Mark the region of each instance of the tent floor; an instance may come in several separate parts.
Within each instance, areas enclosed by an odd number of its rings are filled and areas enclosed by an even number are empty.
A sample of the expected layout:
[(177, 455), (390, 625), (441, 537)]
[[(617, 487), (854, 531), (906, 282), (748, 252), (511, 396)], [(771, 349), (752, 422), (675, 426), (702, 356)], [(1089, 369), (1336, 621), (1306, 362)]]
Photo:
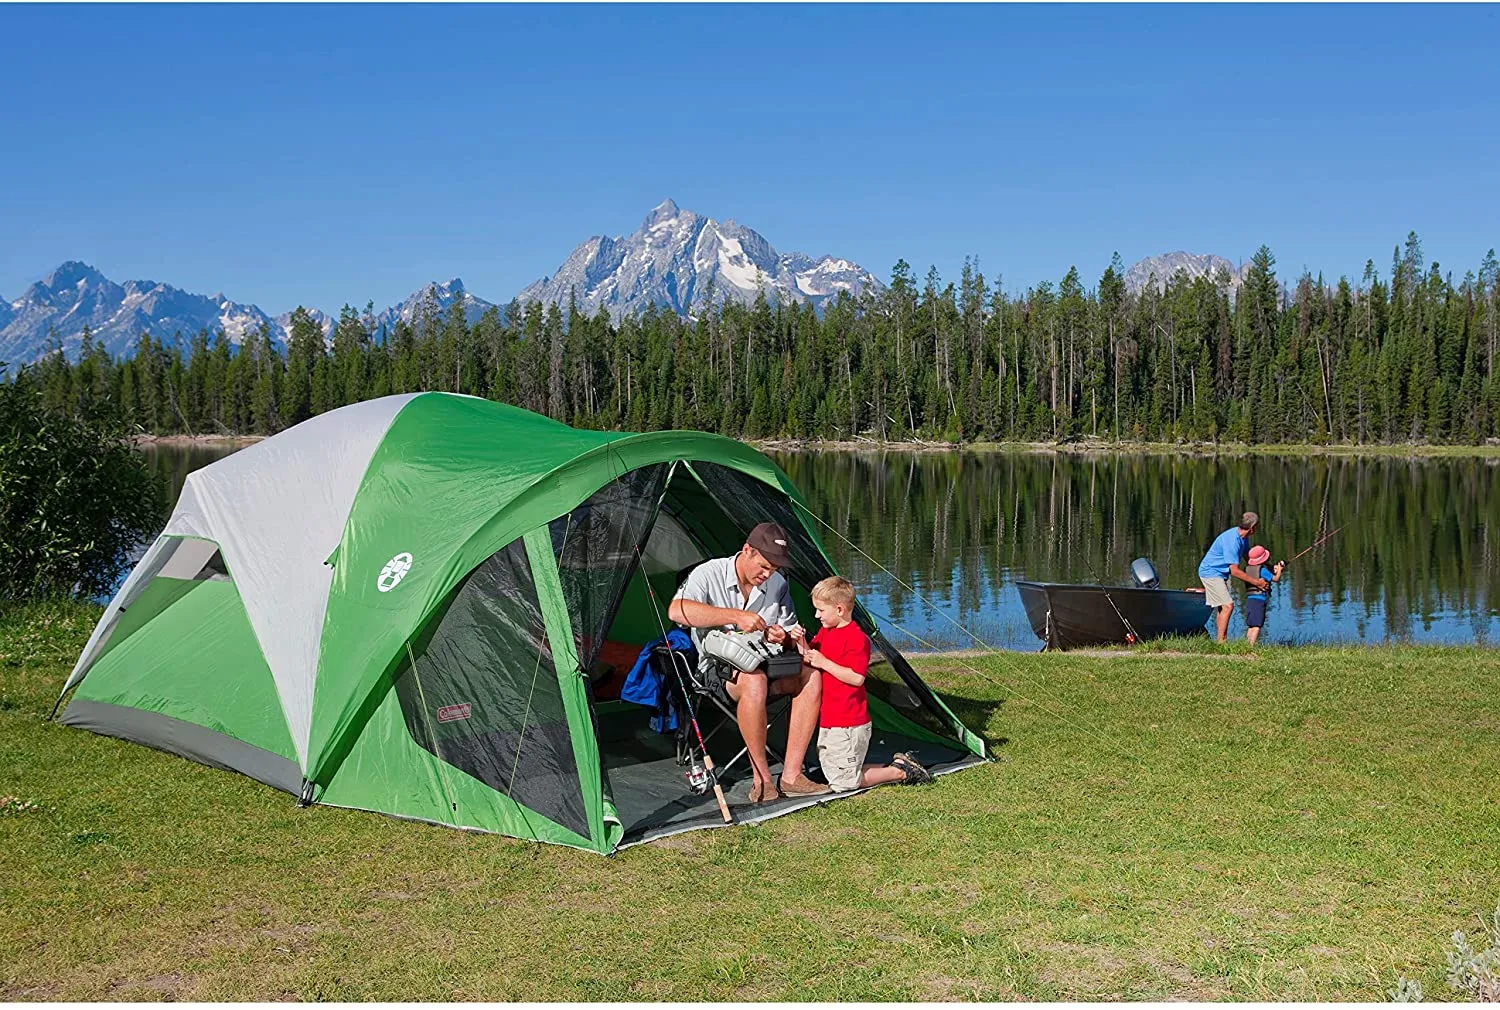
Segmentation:
[[(648, 725), (649, 712), (634, 705), (599, 713), (599, 732), (615, 806), (625, 832), (622, 845), (626, 846), (679, 832), (725, 825), (713, 794), (694, 795), (687, 786), (684, 767), (676, 763), (674, 735), (651, 732)], [(864, 791), (784, 798), (770, 803), (752, 804), (748, 801), (752, 778), (746, 758), (741, 758), (720, 778), (736, 824), (756, 822)], [(911, 751), (937, 775), (983, 762), (972, 754), (888, 732), (877, 732), (872, 740), (867, 761), (886, 764), (896, 751)], [(742, 744), (736, 727), (726, 722), (720, 730), (721, 716), (716, 710), (700, 714), (716, 764), (721, 765), (732, 757)], [(779, 751), (785, 748), (785, 717), (772, 727), (770, 745)], [(815, 741), (807, 760), (811, 777), (822, 780), (816, 765)], [(780, 775), (780, 763), (771, 765), (773, 773)]]

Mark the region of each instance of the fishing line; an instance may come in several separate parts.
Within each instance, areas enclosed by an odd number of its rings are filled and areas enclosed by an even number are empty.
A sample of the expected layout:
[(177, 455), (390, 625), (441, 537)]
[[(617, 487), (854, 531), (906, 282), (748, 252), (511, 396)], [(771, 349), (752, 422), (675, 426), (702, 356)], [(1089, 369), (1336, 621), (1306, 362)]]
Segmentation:
[[(897, 631), (947, 659), (952, 659), (968, 671), (996, 686), (1006, 689), (1015, 697), (1037, 706), (1060, 721), (1093, 737), (1107, 748), (1122, 756), (1144, 763), (1143, 758), (1120, 745), (1090, 725), (1073, 721), (1067, 715), (1053, 709), (1043, 702), (1027, 696), (1010, 684), (986, 673), (969, 663), (961, 656), (948, 652), (944, 653), (940, 647), (900, 625), (888, 616), (872, 610), (862, 602), (859, 606), (872, 617), (879, 619)], [(1029, 677), (1027, 681), (1046, 693), (1045, 686)], [(1069, 703), (1052, 697), (1060, 704), (1065, 706)], [(1004, 650), (990, 650), (1004, 656)]]
[[(1122, 623), (1128, 636), (1125, 644), (1134, 644), (1139, 641), (1140, 637), (1130, 623), (1124, 616), (1113, 600), (1108, 588), (1099, 577), (1086, 553), (1082, 553), (1084, 562), (1095, 582), (1101, 589), (1106, 600)], [(1090, 520), (1097, 514), (1091, 490), (1089, 509)], [(1051, 626), (1051, 602), (1049, 593), (1048, 600), (1048, 629), (1050, 634)], [(1046, 645), (1050, 647), (1050, 640)]]
[[(1326, 542), (1342, 530), (1342, 525), (1314, 541), (1310, 546), (1304, 549), (1283, 563), (1284, 568)], [(1271, 601), (1275, 598), (1271, 590), (1278, 583), (1273, 579), (1268, 581), (1266, 593), (1267, 607), (1266, 620), (1269, 621)]]
[[(798, 502), (798, 508), (831, 532), (874, 567), (884, 573), (923, 604), (930, 608), (970, 638), (986, 652), (1002, 656), (1008, 653), (990, 645), (877, 561), (830, 524)], [(1080, 729), (1117, 753), (1143, 763), (1144, 759), (1114, 742), (1098, 730), (1086, 723), (1074, 722), (1062, 714), (1016, 690), (1014, 686), (985, 673), (959, 656), (950, 656), (960, 665), (973, 674), (995, 685), (1011, 691), (1019, 697), (1042, 708), (1070, 726)], [(862, 602), (861, 607), (873, 617), (878, 617), (893, 628), (935, 652), (941, 651), (937, 646), (901, 626), (887, 616), (872, 611)], [(1066, 708), (1078, 708), (1052, 694), (1040, 683), (1028, 677), (1028, 682), (1052, 697), (1053, 701)]]
[[(1328, 473), (1320, 506), (1320, 512), (1317, 529), (1321, 530), (1326, 529), (1328, 508), (1331, 493), (1332, 473), (1330, 466)], [(1298, 553), (1284, 563), (1288, 565), (1314, 548), (1318, 546), (1341, 530), (1341, 526), (1325, 536), (1317, 540), (1309, 547)], [(1270, 588), (1276, 584), (1274, 580), (1268, 580), (1268, 586), (1266, 592), (1266, 612), (1265, 619), (1268, 623), (1271, 610), (1271, 603), (1275, 597)]]

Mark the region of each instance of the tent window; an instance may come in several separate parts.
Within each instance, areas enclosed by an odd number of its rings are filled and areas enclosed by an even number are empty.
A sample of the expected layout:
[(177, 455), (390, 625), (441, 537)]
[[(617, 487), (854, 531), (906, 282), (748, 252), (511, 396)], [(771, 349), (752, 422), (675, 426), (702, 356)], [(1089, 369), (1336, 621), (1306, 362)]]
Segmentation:
[(651, 530), (652, 521), (671, 470), (666, 463), (625, 472), (578, 507), (548, 524), (563, 592), (572, 618), (580, 668), (590, 669), (604, 641), (634, 567), (636, 547), (642, 546)]
[(408, 731), (416, 742), (438, 758), (554, 822), (587, 837), (589, 829), (561, 691), (524, 544), (519, 538), (484, 562), (464, 580), (403, 665), (395, 685)]
[(216, 550), (193, 578), (199, 581), (231, 581), (221, 552)]
[(776, 522), (787, 532), (790, 542), (788, 547), (792, 562), (786, 571), (790, 578), (808, 587), (834, 572), (809, 534), (785, 493), (739, 471), (715, 463), (693, 462), (692, 469), (717, 504), (736, 526), (736, 546), (742, 543), (752, 528), (762, 522)]

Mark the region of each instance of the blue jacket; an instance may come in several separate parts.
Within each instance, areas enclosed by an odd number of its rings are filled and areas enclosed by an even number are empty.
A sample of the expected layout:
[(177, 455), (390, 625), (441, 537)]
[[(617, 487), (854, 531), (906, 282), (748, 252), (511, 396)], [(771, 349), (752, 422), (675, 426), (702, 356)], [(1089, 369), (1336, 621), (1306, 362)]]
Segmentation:
[(665, 642), (675, 650), (689, 653), (692, 657), (690, 661), (696, 663), (696, 654), (691, 637), (683, 630), (675, 628), (667, 632), (665, 639), (659, 638), (646, 645), (626, 677), (620, 693), (621, 700), (644, 706), (655, 711), (649, 723), (652, 730), (661, 733), (676, 731), (678, 724), (676, 696), (671, 689), (673, 674), (670, 670), (662, 670), (653, 650)]

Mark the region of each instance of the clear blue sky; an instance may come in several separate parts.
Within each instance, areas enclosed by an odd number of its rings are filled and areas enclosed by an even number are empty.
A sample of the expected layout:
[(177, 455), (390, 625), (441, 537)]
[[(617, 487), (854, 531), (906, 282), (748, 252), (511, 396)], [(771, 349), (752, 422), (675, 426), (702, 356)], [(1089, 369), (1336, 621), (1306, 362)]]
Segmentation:
[(967, 254), (1012, 289), (1059, 277), (1074, 263), (1092, 285), (1117, 249), (1127, 261), (1177, 248), (1245, 259), (1264, 241), (1284, 272), (1358, 273), (1369, 257), (1386, 273), (1392, 247), (1415, 228), (1428, 255), (1460, 276), (1500, 241), (1500, 10), (1494, 6), (932, 7), (194, 7), (0, 7), (0, 296), (12, 298), (64, 259), (86, 259), (115, 279), (149, 278), (282, 311), (296, 305), (389, 304), (430, 280), (461, 276), (474, 293), (499, 301), (556, 266), (589, 235), (629, 233), (660, 199), (755, 228), (780, 249), (853, 257), (884, 279), (898, 257), (953, 278)]

